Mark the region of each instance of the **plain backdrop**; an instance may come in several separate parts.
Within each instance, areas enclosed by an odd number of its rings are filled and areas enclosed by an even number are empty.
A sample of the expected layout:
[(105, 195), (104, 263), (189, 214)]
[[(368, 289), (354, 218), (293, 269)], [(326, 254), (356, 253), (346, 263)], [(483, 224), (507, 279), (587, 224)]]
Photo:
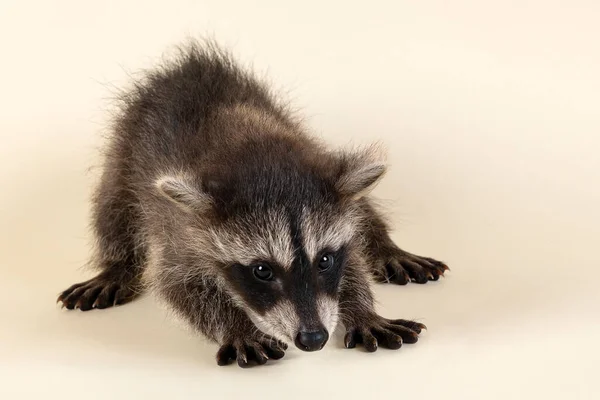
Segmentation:
[[(600, 4), (597, 0), (547, 1), (256, 1), (1, 1), (0, 10), (0, 399), (141, 399), (190, 398), (313, 399), (330, 398), (519, 399), (599, 399), (600, 303), (597, 274), (600, 268)], [(62, 310), (54, 302), (59, 291), (90, 276), (82, 267), (89, 257), (89, 195), (99, 173), (99, 154), (111, 109), (111, 95), (141, 68), (150, 67), (189, 35), (209, 35), (228, 47), (244, 65), (253, 67), (301, 110), (311, 131), (335, 145), (363, 144), (380, 139), (389, 149), (390, 171), (374, 194), (388, 207), (396, 241), (407, 250), (445, 260), (453, 270), (443, 280), (425, 285), (377, 286), (378, 309), (388, 317), (416, 318), (430, 327), (417, 344), (371, 354), (343, 349), (340, 337), (333, 338), (324, 351), (308, 354), (292, 349), (282, 361), (260, 368), (217, 367), (214, 358), (216, 347), (172, 322), (149, 296), (124, 307), (86, 313)]]

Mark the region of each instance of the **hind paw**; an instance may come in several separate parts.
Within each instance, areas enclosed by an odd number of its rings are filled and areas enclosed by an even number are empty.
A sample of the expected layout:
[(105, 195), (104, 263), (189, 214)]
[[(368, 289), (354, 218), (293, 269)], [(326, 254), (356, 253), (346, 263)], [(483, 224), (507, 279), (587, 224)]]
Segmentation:
[(70, 310), (79, 309), (82, 311), (87, 311), (95, 308), (102, 309), (127, 303), (134, 299), (136, 295), (134, 290), (122, 283), (111, 280), (99, 276), (85, 282), (74, 284), (59, 295), (57, 302), (62, 302), (62, 306)]
[(429, 281), (437, 281), (439, 277), (444, 275), (445, 271), (449, 269), (447, 265), (441, 262), (431, 258), (418, 256), (404, 251), (396, 247), (388, 250), (380, 251), (379, 260), (376, 267), (375, 276), (378, 281), (383, 282), (391, 282), (402, 285), (412, 282), (423, 284)]

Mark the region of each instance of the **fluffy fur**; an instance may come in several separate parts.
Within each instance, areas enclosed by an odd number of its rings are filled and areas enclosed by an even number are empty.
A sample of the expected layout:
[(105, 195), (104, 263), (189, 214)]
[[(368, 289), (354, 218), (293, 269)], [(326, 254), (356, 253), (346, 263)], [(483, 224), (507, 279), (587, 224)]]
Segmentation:
[(371, 278), (399, 283), (435, 281), (448, 268), (440, 262), (401, 251), (389, 238), (387, 226), (367, 196), (385, 171), (385, 161), (377, 146), (355, 151), (331, 150), (307, 134), (305, 129), (254, 75), (239, 68), (230, 56), (213, 44), (191, 44), (173, 61), (150, 72), (122, 97), (122, 113), (116, 118), (107, 148), (102, 178), (93, 200), (93, 224), (97, 247), (95, 265), (100, 272), (94, 279), (71, 286), (58, 297), (68, 309), (88, 310), (126, 303), (148, 288), (197, 331), (221, 345), (216, 361), (224, 365), (235, 359), (242, 367), (282, 357), (289, 342), (308, 352), (322, 348), (339, 320), (346, 328), (346, 347), (361, 343), (371, 352), (379, 345), (397, 349), (404, 342), (415, 342), (422, 326), (411, 321), (386, 319), (374, 313)]

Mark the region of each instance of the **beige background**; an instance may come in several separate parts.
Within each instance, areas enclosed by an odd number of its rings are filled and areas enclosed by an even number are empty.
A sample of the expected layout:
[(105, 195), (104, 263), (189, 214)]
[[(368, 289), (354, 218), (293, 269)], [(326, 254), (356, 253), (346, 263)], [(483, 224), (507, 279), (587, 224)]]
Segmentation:
[[(599, 399), (600, 303), (597, 274), (600, 269), (600, 3), (596, 1), (297, 1), (2, 1), (0, 8), (0, 319), (0, 398), (4, 399), (289, 398)], [(341, 348), (339, 337), (318, 354), (289, 351), (282, 362), (258, 369), (219, 368), (214, 361), (215, 346), (191, 335), (170, 321), (149, 297), (125, 307), (87, 313), (62, 311), (53, 303), (59, 290), (88, 276), (81, 268), (88, 255), (88, 196), (97, 174), (98, 148), (109, 111), (111, 88), (127, 82), (127, 75), (158, 60), (163, 51), (189, 34), (211, 34), (286, 91), (307, 116), (312, 129), (335, 144), (364, 143), (381, 138), (390, 150), (390, 172), (375, 194), (389, 206), (397, 241), (408, 250), (446, 260), (452, 268), (446, 279), (434, 284), (376, 287), (381, 311), (389, 317), (418, 318), (430, 327), (417, 345), (372, 354)]]

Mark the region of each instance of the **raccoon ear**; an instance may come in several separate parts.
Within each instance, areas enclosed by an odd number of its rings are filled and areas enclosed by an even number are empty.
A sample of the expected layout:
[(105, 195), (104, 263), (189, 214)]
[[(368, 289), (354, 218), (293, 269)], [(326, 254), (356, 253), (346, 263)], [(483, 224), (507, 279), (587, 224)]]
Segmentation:
[(355, 199), (361, 198), (369, 192), (383, 176), (387, 168), (385, 160), (385, 154), (380, 145), (372, 145), (366, 149), (359, 151), (349, 152), (343, 153), (340, 159), (338, 173), (335, 186), (340, 194), (351, 197)]
[(190, 183), (191, 182), (182, 176), (163, 176), (156, 180), (155, 185), (159, 192), (185, 210), (189, 212), (199, 212), (204, 211), (212, 205), (212, 200), (209, 195)]

